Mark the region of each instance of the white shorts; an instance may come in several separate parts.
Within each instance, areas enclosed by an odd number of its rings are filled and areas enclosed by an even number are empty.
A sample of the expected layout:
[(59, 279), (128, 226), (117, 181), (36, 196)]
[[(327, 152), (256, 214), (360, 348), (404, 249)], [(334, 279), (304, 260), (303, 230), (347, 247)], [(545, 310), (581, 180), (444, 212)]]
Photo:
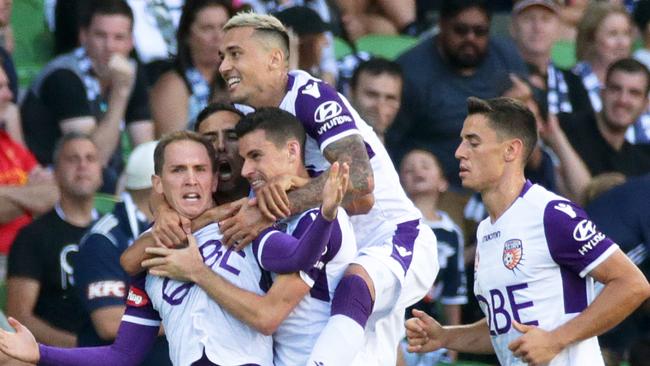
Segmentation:
[[(375, 290), (375, 301), (372, 313), (366, 326), (366, 339), (364, 347), (359, 353), (351, 365), (395, 365), (397, 348), (400, 340), (405, 336), (404, 319), (406, 308), (423, 298), (432, 286), (439, 269), (437, 254), (437, 242), (431, 229), (420, 222), (417, 226), (417, 232), (412, 243), (412, 250), (401, 251), (408, 256), (394, 255), (399, 249), (394, 249), (392, 243), (397, 235), (389, 239), (390, 245), (374, 246), (361, 249), (353, 262), (362, 266), (372, 279)], [(410, 257), (406, 262), (403, 257)], [(408, 267), (403, 268), (408, 261)]]

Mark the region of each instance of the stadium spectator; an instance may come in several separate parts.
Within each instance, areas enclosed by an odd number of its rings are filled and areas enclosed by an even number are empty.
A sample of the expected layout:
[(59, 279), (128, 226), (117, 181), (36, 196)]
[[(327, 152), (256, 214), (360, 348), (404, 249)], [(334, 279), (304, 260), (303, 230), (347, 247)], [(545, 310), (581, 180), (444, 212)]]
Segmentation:
[(21, 108), (23, 128), (27, 145), (43, 165), (49, 165), (52, 161), (53, 145), (60, 136), (71, 131), (85, 132), (92, 136), (98, 146), (100, 163), (104, 166), (105, 180), (104, 192), (113, 193), (116, 178), (123, 166), (120, 145), (121, 124), (125, 121), (127, 130), (134, 145), (151, 140), (153, 136), (153, 125), (150, 120), (146, 87), (141, 71), (136, 72), (136, 65), (127, 58), (132, 49), (132, 12), (124, 0), (94, 0), (88, 5), (90, 10), (82, 21), (80, 32), (81, 47), (70, 53), (58, 57), (46, 65), (29, 89)]
[(293, 6), (282, 10), (274, 14), (297, 38), (296, 42), (297, 46), (290, 50), (290, 69), (302, 69), (332, 85), (336, 85), (336, 76), (321, 69), (321, 61), (324, 53), (330, 41), (327, 37), (327, 32), (330, 31), (330, 26), (324, 22), (318, 13), (310, 8), (305, 6)]
[(361, 116), (373, 129), (383, 143), (386, 131), (391, 126), (400, 107), (403, 82), (400, 64), (381, 58), (375, 58), (359, 64), (353, 73), (350, 84), (350, 100)]
[(628, 176), (635, 176), (650, 172), (650, 144), (631, 144), (625, 139), (627, 129), (635, 123), (648, 106), (648, 93), (650, 86), (650, 77), (646, 68), (639, 62), (633, 59), (623, 59), (613, 63), (607, 70), (604, 88), (600, 94), (602, 99), (602, 111), (596, 114), (589, 112), (573, 115), (560, 116), (560, 124), (572, 145), (594, 176), (606, 172), (620, 172)]
[(218, 69), (220, 62), (219, 50), (223, 33), (223, 26), (231, 15), (231, 10), (228, 0), (187, 0), (184, 7), (177, 34), (178, 54), (175, 59), (173, 69), (166, 72), (160, 77), (151, 90), (151, 110), (156, 128), (156, 133), (158, 137), (170, 132), (193, 128), (197, 115), (209, 102), (211, 98), (211, 90), (218, 84), (222, 89), (225, 85), (218, 73)]
[[(74, 268), (75, 287), (84, 309), (91, 317), (78, 334), (78, 346), (85, 347), (112, 343), (117, 333), (121, 318), (124, 313), (130, 278), (121, 267), (119, 260), (121, 253), (149, 226), (153, 216), (149, 209), (149, 199), (152, 189), (151, 177), (154, 173), (154, 163), (153, 154), (157, 142), (151, 141), (140, 145), (132, 151), (125, 169), (125, 192), (121, 194), (122, 201), (117, 203), (113, 211), (100, 218), (88, 231), (79, 244), (79, 252), (76, 257)], [(168, 354), (169, 352), (165, 338), (161, 336), (142, 365), (160, 366), (171, 365)]]
[[(15, 320), (9, 319), (10, 324), (18, 330), (14, 335), (0, 329), (0, 346), (4, 352), (23, 361), (53, 365), (71, 365), (85, 366), (99, 360), (105, 365), (135, 365), (140, 363), (156, 337), (162, 321), (170, 347), (170, 357), (175, 365), (273, 365), (272, 339), (255, 331), (226, 312), (210, 299), (204, 291), (193, 283), (182, 282), (143, 273), (132, 281), (127, 302), (127, 307), (114, 343), (110, 346), (79, 348), (71, 350), (37, 344), (27, 328)], [(196, 218), (214, 203), (212, 197), (217, 184), (215, 172), (216, 165), (215, 154), (211, 143), (194, 132), (180, 131), (165, 136), (158, 144), (154, 153), (154, 165), (153, 188), (159, 194), (164, 194), (167, 201), (182, 215), (190, 219)], [(203, 258), (214, 271), (236, 285), (260, 295), (268, 282), (261, 270), (250, 247), (239, 253), (220, 244), (221, 235), (217, 225), (214, 223), (192, 233), (186, 233), (189, 245), (200, 247)]]
[[(650, 250), (650, 216), (647, 211), (647, 202), (650, 202), (650, 175), (645, 175), (641, 177), (630, 178), (627, 182), (616, 180), (616, 185), (587, 203), (586, 210), (597, 226), (620, 245), (622, 250), (627, 254), (631, 261), (641, 268), (647, 279), (650, 275), (650, 261), (648, 257)], [(650, 323), (650, 310), (646, 307), (641, 307), (621, 324), (610, 331), (600, 336), (599, 339), (607, 365), (619, 365), (626, 357), (631, 366), (639, 366), (647, 364), (648, 359), (642, 360), (643, 352), (647, 352), (650, 339), (649, 327)]]
[[(407, 309), (406, 315), (411, 314), (411, 310), (415, 308), (425, 312), (436, 319), (442, 319), (443, 324), (450, 325), (456, 325), (461, 324), (461, 305), (467, 304), (467, 279), (465, 275), (464, 244), (464, 238), (461, 230), (445, 212), (438, 209), (439, 196), (448, 189), (448, 184), (441, 167), (436, 157), (427, 151), (415, 149), (406, 154), (401, 164), (400, 179), (408, 196), (422, 213), (424, 223), (432, 229), (437, 239), (440, 271), (435, 283), (426, 297), (411, 307)], [(435, 365), (438, 360), (444, 359), (448, 362), (456, 362), (457, 352), (449, 351), (445, 356), (441, 352), (419, 355), (404, 353), (408, 366), (415, 366), (425, 364)], [(442, 307), (442, 313), (436, 309)], [(407, 345), (403, 342), (402, 346)]]
[(522, 81), (527, 75), (526, 67), (513, 44), (489, 35), (491, 15), (484, 0), (444, 0), (441, 5), (439, 31), (438, 35), (426, 38), (397, 59), (404, 73), (404, 84), (401, 108), (391, 129), (387, 131), (386, 142), (394, 161), (400, 161), (403, 154), (414, 147), (426, 149), (439, 158), (452, 187), (459, 188), (458, 167), (453, 155), (465, 114), (464, 104), (467, 97), (478, 96), (486, 98), (504, 95), (530, 98), (530, 88)]
[(13, 54), (15, 47), (15, 41), (12, 27), (11, 26), (11, 22), (12, 6), (13, 0), (0, 0), (0, 47), (4, 48), (9, 54)]
[(342, 14), (342, 24), (351, 40), (355, 41), (365, 35), (370, 34), (395, 34), (402, 33), (414, 36), (419, 32), (416, 25), (416, 0), (406, 0), (398, 2), (387, 0), (335, 0)]
[[(594, 227), (582, 208), (569, 201), (527, 181), (523, 169), (537, 139), (534, 116), (524, 105), (508, 98), (485, 100), (468, 98), (468, 116), (461, 131), (462, 140), (456, 152), (460, 162), (463, 185), (481, 193), (490, 215), (480, 225), (476, 235), (478, 242), (475, 287), (477, 300), (481, 303), (485, 318), (468, 326), (442, 326), (423, 312), (414, 311), (414, 318), (407, 320), (409, 351), (428, 352), (444, 347), (462, 352), (483, 353), (496, 353), (502, 365), (529, 364), (604, 365), (596, 336), (618, 324), (650, 296), (650, 286), (642, 274), (611, 239)], [(599, 296), (594, 296), (594, 279), (605, 285)]]
[[(527, 65), (530, 73), (529, 80), (531, 84), (543, 92), (546, 97), (545, 104), (549, 113), (556, 114), (561, 112), (570, 113), (574, 110), (570, 101), (580, 97), (571, 96), (574, 93), (584, 93), (584, 88), (575, 88), (569, 89), (567, 85), (576, 85), (578, 77), (570, 71), (560, 69), (551, 59), (551, 50), (559, 35), (560, 18), (559, 14), (560, 10), (559, 6), (554, 0), (521, 0), (516, 2), (513, 11), (511, 34), (517, 45), (518, 49)], [(572, 78), (570, 82), (565, 81)]]
[(97, 213), (93, 207), (94, 194), (101, 184), (101, 167), (98, 149), (90, 136), (74, 132), (65, 135), (60, 139), (54, 153), (54, 176), (60, 192), (60, 199), (52, 210), (23, 228), (16, 238), (9, 254), (7, 289), (7, 314), (28, 324), (40, 342), (67, 347), (75, 346), (77, 342), (77, 334), (87, 317), (82, 304), (75, 294), (73, 274), (74, 258), (78, 250), (78, 243), (85, 232), (97, 217)]

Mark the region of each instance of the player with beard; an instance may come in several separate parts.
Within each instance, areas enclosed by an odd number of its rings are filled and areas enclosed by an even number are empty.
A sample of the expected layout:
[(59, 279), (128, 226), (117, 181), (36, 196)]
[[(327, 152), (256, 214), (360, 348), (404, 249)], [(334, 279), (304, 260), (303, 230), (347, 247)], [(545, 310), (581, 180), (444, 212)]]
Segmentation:
[(460, 187), (457, 164), (454, 158), (455, 145), (465, 117), (465, 99), (470, 96), (489, 98), (503, 95), (520, 98), (530, 97), (530, 90), (522, 81), (527, 75), (527, 69), (512, 42), (490, 35), (491, 14), (486, 0), (443, 0), (440, 9), (440, 31), (437, 35), (425, 38), (397, 59), (404, 72), (404, 84), (401, 109), (386, 136), (386, 145), (394, 161), (401, 161), (404, 154), (414, 148), (421, 148), (431, 152), (440, 159), (444, 172), (453, 187)]

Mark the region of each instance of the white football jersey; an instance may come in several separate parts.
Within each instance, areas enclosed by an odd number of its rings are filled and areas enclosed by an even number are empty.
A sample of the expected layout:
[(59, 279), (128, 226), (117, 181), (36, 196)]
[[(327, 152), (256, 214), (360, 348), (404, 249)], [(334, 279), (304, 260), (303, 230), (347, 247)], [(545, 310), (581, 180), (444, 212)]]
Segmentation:
[[(312, 175), (317, 175), (328, 169), (330, 165), (323, 155), (323, 151), (330, 144), (351, 135), (360, 135), (364, 140), (374, 175), (374, 192), (375, 203), (370, 212), (364, 215), (356, 215), (350, 218), (354, 228), (359, 249), (373, 245), (386, 245), (386, 238), (390, 238), (396, 230), (398, 224), (420, 218), (421, 214), (407, 197), (401, 186), (397, 172), (385, 148), (372, 129), (359, 115), (346, 98), (329, 85), (303, 71), (297, 70), (289, 72), (288, 91), (279, 107), (297, 116), (305, 128), (307, 136), (305, 147), (305, 165)], [(410, 251), (414, 248), (405, 248)]]
[[(271, 337), (263, 335), (231, 315), (208, 296), (200, 287), (190, 282), (182, 282), (160, 277), (148, 275), (146, 279), (146, 291), (153, 307), (160, 315), (169, 342), (170, 358), (175, 365), (188, 365), (192, 362), (201, 358), (204, 350), (208, 358), (217, 365), (232, 366), (246, 364), (255, 364), (265, 366), (273, 366), (272, 341)], [(211, 224), (194, 233), (205, 263), (226, 280), (243, 289), (261, 295), (265, 294), (261, 288), (262, 274), (249, 245), (245, 250), (237, 252), (223, 246), (220, 241), (222, 237), (216, 224)]]
[[(309, 294), (303, 298), (278, 328), (273, 336), (274, 342), (274, 358), (275, 366), (282, 366), (305, 365), (317, 339), (330, 318), (331, 302), (335, 290), (347, 267), (355, 256), (357, 251), (353, 229), (348, 216), (344, 209), (339, 208), (336, 221), (331, 228), (330, 239), (317, 263), (308, 271), (301, 271), (300, 276), (311, 289)], [(299, 239), (318, 215), (319, 209), (312, 209), (281, 222), (279, 226), (287, 228), (282, 231)], [(267, 269), (264, 263), (264, 246), (265, 238), (272, 235), (277, 231), (269, 231), (260, 240), (255, 242), (253, 249), (262, 268)]]
[[(516, 358), (508, 348), (508, 344), (522, 335), (512, 325), (513, 319), (523, 324), (534, 325), (550, 331), (569, 321), (583, 311), (594, 299), (594, 281), (588, 273), (609, 257), (618, 246), (596, 229), (583, 210), (573, 203), (528, 181), (519, 197), (496, 222), (492, 223), (489, 217), (480, 223), (477, 233), (477, 244), (474, 291), (488, 322), (492, 343), (501, 365), (526, 365), (520, 359)], [(551, 366), (604, 365), (596, 336), (567, 347), (550, 362)]]

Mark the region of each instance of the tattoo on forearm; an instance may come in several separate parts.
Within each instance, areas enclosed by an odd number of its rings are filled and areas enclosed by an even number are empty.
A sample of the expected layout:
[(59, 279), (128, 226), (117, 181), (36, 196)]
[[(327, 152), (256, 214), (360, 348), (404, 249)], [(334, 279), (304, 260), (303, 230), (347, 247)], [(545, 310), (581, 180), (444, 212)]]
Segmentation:
[[(352, 135), (344, 138), (331, 144), (325, 149), (324, 154), (325, 158), (331, 163), (337, 161), (341, 163), (346, 162), (350, 165), (350, 180), (352, 188), (346, 195), (343, 202), (351, 202), (356, 198), (372, 192), (374, 185), (374, 180), (372, 171), (364, 142), (361, 136), (357, 135)], [(328, 175), (327, 171), (316, 178), (311, 180), (307, 185), (288, 194), (289, 200), (291, 204), (291, 213), (298, 213), (317, 206), (322, 202), (322, 191)]]

